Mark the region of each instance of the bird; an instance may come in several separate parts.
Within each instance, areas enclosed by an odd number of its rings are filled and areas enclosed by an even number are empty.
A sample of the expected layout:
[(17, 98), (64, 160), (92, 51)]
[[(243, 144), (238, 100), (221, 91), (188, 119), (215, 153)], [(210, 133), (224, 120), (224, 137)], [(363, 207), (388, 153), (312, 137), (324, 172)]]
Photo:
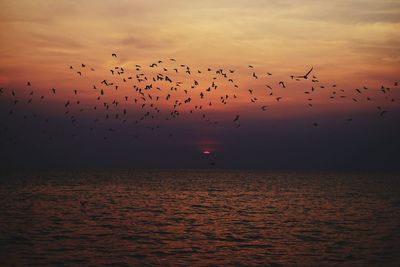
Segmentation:
[(115, 58), (117, 57), (116, 53), (112, 53), (112, 57), (116, 57)]
[(311, 67), (311, 69), (306, 73), (307, 74), (300, 76), (295, 77), (298, 78), (308, 79), (309, 74), (313, 71), (313, 67)]
[(238, 121), (240, 116), (238, 115), (237, 114), (233, 121), (235, 122)]

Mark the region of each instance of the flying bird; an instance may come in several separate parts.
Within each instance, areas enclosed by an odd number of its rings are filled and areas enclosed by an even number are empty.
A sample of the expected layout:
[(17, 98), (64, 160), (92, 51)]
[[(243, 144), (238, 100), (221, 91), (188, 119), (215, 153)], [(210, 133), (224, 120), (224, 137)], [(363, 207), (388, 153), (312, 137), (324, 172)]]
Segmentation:
[(297, 76), (296, 78), (299, 78), (308, 79), (309, 74), (313, 71), (313, 67), (311, 67), (311, 68), (305, 75), (301, 76)]

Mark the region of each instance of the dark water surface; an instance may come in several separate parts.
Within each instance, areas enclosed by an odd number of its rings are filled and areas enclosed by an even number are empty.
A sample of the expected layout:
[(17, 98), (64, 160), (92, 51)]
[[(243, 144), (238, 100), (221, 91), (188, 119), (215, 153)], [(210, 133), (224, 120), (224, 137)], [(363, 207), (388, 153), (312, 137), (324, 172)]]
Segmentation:
[(400, 177), (396, 175), (327, 173), (293, 173), (226, 171), (114, 171), (104, 172), (59, 172), (4, 174), (0, 182), (0, 266), (214, 266), (218, 265), (275, 266), (400, 266)]

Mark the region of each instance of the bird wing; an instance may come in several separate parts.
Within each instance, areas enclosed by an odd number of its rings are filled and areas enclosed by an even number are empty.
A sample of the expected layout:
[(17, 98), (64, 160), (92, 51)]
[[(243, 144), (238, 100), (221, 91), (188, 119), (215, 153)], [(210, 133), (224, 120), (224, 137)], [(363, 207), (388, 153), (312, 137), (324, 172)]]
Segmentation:
[(313, 67), (310, 67), (312, 68), (308, 71), (306, 75), (303, 76), (306, 77), (313, 71)]

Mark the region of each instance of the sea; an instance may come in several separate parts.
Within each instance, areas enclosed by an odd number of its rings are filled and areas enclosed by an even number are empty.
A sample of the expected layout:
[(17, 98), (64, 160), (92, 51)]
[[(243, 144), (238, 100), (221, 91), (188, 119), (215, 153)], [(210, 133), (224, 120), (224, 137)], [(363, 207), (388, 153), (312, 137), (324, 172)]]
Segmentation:
[(45, 171), (32, 171), (2, 172), (0, 182), (0, 266), (272, 266), (400, 266), (400, 175), (376, 173), (254, 171), (238, 170), (105, 170)]

